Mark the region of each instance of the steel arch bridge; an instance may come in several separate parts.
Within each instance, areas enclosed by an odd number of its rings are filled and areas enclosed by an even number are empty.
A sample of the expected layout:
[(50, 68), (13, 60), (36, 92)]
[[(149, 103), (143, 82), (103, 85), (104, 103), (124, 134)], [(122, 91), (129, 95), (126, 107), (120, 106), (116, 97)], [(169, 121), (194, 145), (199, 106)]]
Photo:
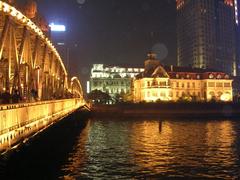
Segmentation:
[(34, 93), (40, 101), (53, 99), (59, 99), (75, 97), (82, 98), (83, 100), (83, 94), (81, 85), (79, 80), (75, 77), (71, 79), (68, 78), (68, 74), (63, 62), (58, 52), (49, 38), (46, 32), (45, 32), (29, 18), (13, 6), (0, 0), (0, 92), (2, 93), (7, 92), (12, 94), (16, 91), (27, 101), (31, 99)]
[[(74, 118), (74, 114), (83, 111), (90, 111), (90, 105), (84, 100), (82, 87), (78, 77), (69, 78), (67, 71), (59, 54), (50, 39), (48, 33), (44, 27), (36, 21), (26, 16), (20, 11), (10, 4), (0, 0), (0, 96), (0, 154), (10, 149), (14, 146), (23, 142), (33, 135), (72, 114)], [(20, 101), (13, 101), (17, 92), (18, 97), (22, 97)], [(3, 102), (7, 95), (12, 101)], [(11, 4), (12, 0), (8, 0)]]

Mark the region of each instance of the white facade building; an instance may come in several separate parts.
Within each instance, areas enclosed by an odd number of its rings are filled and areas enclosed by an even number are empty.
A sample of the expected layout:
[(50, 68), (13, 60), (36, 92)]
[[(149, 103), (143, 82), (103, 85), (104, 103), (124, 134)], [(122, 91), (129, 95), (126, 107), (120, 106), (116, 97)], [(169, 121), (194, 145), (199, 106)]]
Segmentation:
[(88, 82), (88, 86), (87, 88), (89, 93), (94, 90), (100, 90), (103, 92), (108, 93), (111, 97), (115, 97), (118, 94), (127, 94), (131, 93), (132, 87), (132, 79), (138, 74), (144, 71), (144, 68), (134, 68), (130, 67), (114, 66), (109, 66), (102, 64), (93, 64), (91, 71), (90, 77), (90, 81)]

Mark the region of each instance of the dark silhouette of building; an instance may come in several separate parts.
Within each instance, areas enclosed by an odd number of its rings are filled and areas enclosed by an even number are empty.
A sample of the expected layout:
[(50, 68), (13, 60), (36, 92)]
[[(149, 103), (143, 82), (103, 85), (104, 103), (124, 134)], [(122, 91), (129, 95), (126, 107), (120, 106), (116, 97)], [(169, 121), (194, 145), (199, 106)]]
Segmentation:
[(229, 74), (236, 76), (238, 67), (237, 40), (236, 36), (237, 34), (236, 30), (237, 24), (236, 14), (237, 0), (176, 0), (177, 4), (177, 62), (179, 66), (191, 66), (197, 68), (212, 68), (223, 71)]

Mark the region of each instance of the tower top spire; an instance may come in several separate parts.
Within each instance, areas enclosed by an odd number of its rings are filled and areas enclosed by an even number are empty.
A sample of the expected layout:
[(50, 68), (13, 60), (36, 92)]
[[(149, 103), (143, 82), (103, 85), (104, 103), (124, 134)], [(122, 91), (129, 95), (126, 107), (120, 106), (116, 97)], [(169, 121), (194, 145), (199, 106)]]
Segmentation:
[(148, 60), (156, 60), (157, 55), (155, 54), (157, 53), (150, 52), (147, 54)]

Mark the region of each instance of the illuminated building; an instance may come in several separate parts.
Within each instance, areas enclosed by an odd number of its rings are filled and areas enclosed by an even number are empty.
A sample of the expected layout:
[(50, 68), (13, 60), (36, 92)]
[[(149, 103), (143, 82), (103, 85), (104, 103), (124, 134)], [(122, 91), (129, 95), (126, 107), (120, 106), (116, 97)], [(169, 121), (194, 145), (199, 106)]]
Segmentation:
[(237, 71), (238, 70), (237, 74), (239, 77), (240, 72), (239, 74), (240, 66), (239, 67), (240, 63), (240, 15), (239, 17), (240, 11), (240, 2), (238, 0), (234, 0), (235, 10), (235, 17), (236, 27), (236, 31), (237, 47), (237, 57), (238, 67)]
[(176, 101), (180, 100), (199, 101), (209, 101), (213, 100), (220, 101), (232, 101), (232, 80), (229, 75), (225, 73), (213, 70), (196, 68), (186, 67), (162, 66), (159, 61), (156, 60), (154, 54), (148, 54), (148, 60), (145, 61), (145, 69), (142, 73), (138, 74), (134, 80), (133, 86), (134, 90), (134, 102), (140, 102), (144, 101), (148, 102), (163, 101)]
[(238, 22), (237, 18), (237, 10), (235, 5), (238, 0), (177, 0), (177, 56), (178, 66), (191, 66), (195, 68), (202, 68), (204, 69), (209, 68), (219, 70), (235, 76), (237, 75), (237, 66), (238, 62), (237, 58), (236, 31), (235, 27)]
[(118, 94), (129, 94), (131, 93), (132, 85), (132, 78), (134, 78), (139, 73), (144, 71), (144, 69), (142, 68), (132, 68), (128, 67), (112, 66), (107, 66), (103, 64), (93, 64), (93, 66), (91, 70), (90, 80), (88, 83), (88, 93), (94, 90), (100, 90), (103, 92), (107, 93), (111, 96), (114, 97)]
[[(66, 67), (69, 71), (69, 48), (68, 50), (69, 43), (67, 43), (67, 30), (65, 25), (63, 25), (64, 19), (56, 19), (55, 22), (50, 23), (48, 26), (50, 27), (51, 37), (52, 40), (61, 56), (64, 60), (65, 65), (66, 63)], [(61, 23), (58, 23), (59, 22)]]

